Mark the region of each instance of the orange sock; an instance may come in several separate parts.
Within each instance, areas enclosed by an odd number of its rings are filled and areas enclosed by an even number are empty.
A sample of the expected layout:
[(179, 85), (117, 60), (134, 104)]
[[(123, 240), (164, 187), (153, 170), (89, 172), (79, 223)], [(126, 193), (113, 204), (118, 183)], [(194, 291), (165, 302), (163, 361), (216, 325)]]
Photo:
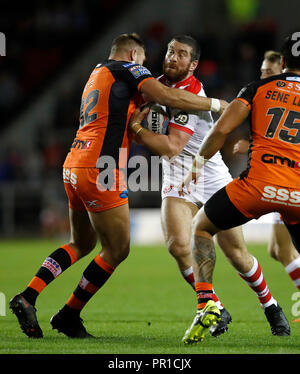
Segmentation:
[(211, 300), (213, 300), (213, 286), (211, 283), (201, 282), (196, 282), (195, 285), (195, 290), (197, 295), (198, 303), (197, 308), (199, 309), (203, 309), (208, 301)]

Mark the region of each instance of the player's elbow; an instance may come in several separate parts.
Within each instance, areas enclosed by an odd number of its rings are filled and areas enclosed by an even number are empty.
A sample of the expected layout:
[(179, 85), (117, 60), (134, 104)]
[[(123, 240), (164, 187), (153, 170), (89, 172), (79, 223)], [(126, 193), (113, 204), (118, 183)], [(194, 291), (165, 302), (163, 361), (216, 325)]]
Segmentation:
[(213, 128), (212, 131), (214, 137), (225, 138), (231, 133), (231, 131), (230, 127), (223, 123), (218, 121)]
[(182, 149), (182, 147), (178, 144), (171, 142), (170, 141), (164, 155), (162, 156), (166, 156), (170, 159), (179, 155)]
[(169, 106), (171, 106), (172, 102), (171, 97), (172, 99), (172, 96), (170, 92), (170, 88), (163, 85), (161, 85), (159, 90), (156, 91), (154, 96), (153, 99), (156, 102), (162, 105)]

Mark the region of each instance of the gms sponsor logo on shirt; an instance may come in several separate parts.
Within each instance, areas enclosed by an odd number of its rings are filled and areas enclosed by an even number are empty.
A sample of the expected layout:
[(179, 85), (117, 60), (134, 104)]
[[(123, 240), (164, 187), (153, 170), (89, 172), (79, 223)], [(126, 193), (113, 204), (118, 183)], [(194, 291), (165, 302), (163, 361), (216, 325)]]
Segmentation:
[(143, 75), (151, 75), (150, 71), (146, 68), (140, 65), (135, 65), (128, 69), (131, 73), (136, 79)]

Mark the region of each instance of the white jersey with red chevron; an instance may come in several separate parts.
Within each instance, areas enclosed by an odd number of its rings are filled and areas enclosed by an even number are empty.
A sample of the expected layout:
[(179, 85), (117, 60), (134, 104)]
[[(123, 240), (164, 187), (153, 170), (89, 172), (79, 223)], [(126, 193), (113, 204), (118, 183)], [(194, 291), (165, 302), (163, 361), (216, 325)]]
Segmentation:
[[(163, 181), (162, 198), (169, 196), (177, 196), (176, 188), (190, 169), (194, 158), (201, 144), (207, 133), (213, 125), (213, 119), (210, 111), (188, 112), (180, 110), (168, 108), (167, 110), (170, 118), (169, 126), (178, 130), (183, 131), (191, 135), (189, 140), (179, 155), (170, 160), (163, 160)], [(218, 190), (230, 182), (232, 178), (227, 167), (223, 161), (221, 154), (218, 151), (206, 164), (196, 186), (192, 190), (192, 194), (191, 198), (193, 202), (200, 202), (203, 204)], [(173, 85), (169, 85), (164, 75), (158, 78), (160, 82), (174, 88), (184, 89), (200, 96), (206, 96), (202, 83), (193, 75), (182, 81)]]

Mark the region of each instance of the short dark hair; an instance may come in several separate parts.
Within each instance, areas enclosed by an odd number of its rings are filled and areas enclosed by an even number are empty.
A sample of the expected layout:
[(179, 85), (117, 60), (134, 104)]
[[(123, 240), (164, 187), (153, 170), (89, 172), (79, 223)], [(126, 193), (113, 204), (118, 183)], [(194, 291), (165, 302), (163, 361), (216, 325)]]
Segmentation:
[(120, 50), (121, 49), (134, 48), (135, 46), (139, 46), (145, 50), (145, 46), (144, 43), (140, 37), (137, 33), (125, 33), (120, 35), (113, 40), (111, 48), (111, 52), (116, 52)]
[[(281, 50), (282, 55), (287, 68), (294, 69), (300, 69), (300, 44), (296, 50), (295, 52), (295, 43), (299, 44), (300, 41), (298, 37), (298, 42), (295, 36), (296, 32), (289, 34), (284, 40)], [(300, 37), (300, 32), (298, 32), (298, 33)]]
[(186, 44), (190, 46), (191, 48), (191, 59), (192, 61), (197, 60), (199, 60), (201, 51), (200, 48), (199, 44), (196, 39), (191, 36), (187, 35), (177, 35), (173, 37), (170, 42), (174, 40), (178, 41), (180, 43)]
[(271, 50), (267, 50), (269, 51), (266, 51), (263, 58), (272, 63), (279, 63), (279, 65), (281, 60), (281, 56), (280, 52), (278, 52)]

